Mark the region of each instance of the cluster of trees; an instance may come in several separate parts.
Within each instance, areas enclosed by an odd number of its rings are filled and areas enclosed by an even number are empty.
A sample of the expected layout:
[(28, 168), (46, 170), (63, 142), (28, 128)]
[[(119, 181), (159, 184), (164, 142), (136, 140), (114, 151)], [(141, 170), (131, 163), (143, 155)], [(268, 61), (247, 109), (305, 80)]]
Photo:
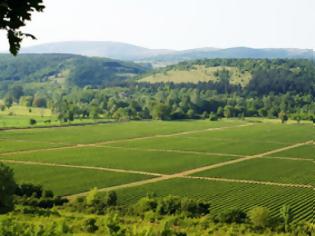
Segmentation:
[(13, 210), (15, 204), (26, 206), (36, 207), (43, 208), (51, 208), (55, 206), (59, 206), (63, 205), (68, 202), (67, 199), (62, 198), (58, 196), (54, 196), (53, 192), (49, 190), (45, 190), (40, 186), (35, 185), (31, 184), (25, 184), (19, 185), (15, 182), (13, 170), (1, 163), (0, 164), (0, 214), (9, 212)]
[(271, 94), (260, 97), (248, 97), (235, 94), (221, 94), (212, 90), (193, 88), (177, 88), (177, 86), (163, 85), (152, 87), (138, 85), (130, 88), (115, 88), (99, 90), (89, 89), (74, 91), (55, 102), (53, 108), (56, 113), (60, 114), (60, 118), (70, 120), (88, 117), (95, 118), (102, 117), (120, 120), (158, 119), (165, 120), (192, 119), (209, 119), (213, 120), (224, 117), (228, 118), (235, 117), (253, 117), (288, 118), (294, 119), (298, 121), (303, 120), (314, 120), (315, 108), (314, 97), (309, 94), (302, 95), (287, 93), (279, 95)]
[(48, 107), (48, 102), (47, 98), (39, 93), (32, 94), (31, 92), (28, 96), (24, 91), (23, 87), (19, 85), (15, 85), (11, 87), (10, 87), (7, 92), (3, 99), (3, 104), (0, 104), (0, 110), (6, 110), (4, 109), (9, 108), (14, 104), (18, 104), (27, 107), (35, 107), (44, 108)]
[[(96, 59), (86, 61), (82, 57), (78, 59), (82, 65), (71, 73), (69, 81), (82, 87), (69, 87), (54, 89), (50, 87), (33, 90), (21, 85), (12, 85), (7, 87), (4, 96), (4, 104), (0, 105), (1, 110), (10, 107), (14, 102), (25, 106), (46, 107), (51, 109), (57, 114), (60, 121), (66, 122), (86, 118), (107, 118), (119, 120), (160, 119), (165, 120), (188, 119), (209, 119), (213, 120), (225, 117), (268, 117), (272, 118), (279, 117), (283, 122), (288, 119), (303, 120), (314, 120), (315, 115), (315, 67), (312, 61), (306, 60), (280, 60), (224, 59), (202, 60), (191, 62), (185, 62), (162, 69), (166, 71), (176, 69), (183, 69), (188, 70), (193, 69), (195, 65), (236, 67), (242, 72), (246, 71), (252, 73), (252, 78), (246, 88), (239, 85), (231, 84), (229, 80), (229, 71), (224, 69), (217, 72), (220, 79), (216, 82), (201, 82), (197, 84), (187, 83), (183, 84), (163, 83), (158, 84), (140, 83), (114, 78), (109, 79), (113, 84), (102, 87), (98, 86), (104, 82), (104, 73), (110, 76), (106, 71), (110, 70), (123, 73), (127, 72), (142, 73), (144, 67), (136, 67), (116, 62)], [(98, 65), (101, 69), (96, 69)]]

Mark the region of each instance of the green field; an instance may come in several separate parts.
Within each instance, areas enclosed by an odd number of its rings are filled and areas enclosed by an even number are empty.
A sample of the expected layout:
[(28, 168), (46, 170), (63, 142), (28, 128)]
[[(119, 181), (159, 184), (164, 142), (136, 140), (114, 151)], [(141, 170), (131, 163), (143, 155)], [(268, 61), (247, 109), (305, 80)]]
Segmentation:
[(17, 130), (2, 132), (0, 132), (0, 139), (15, 140), (25, 140), (43, 142), (49, 142), (60, 143), (65, 145), (83, 143), (94, 143), (126, 139), (163, 134), (169, 134), (194, 130), (202, 130), (210, 128), (226, 127), (244, 124), (242, 121), (226, 121), (218, 122), (198, 121), (194, 122), (188, 121), (174, 122), (146, 121), (144, 122), (136, 122), (104, 124), (89, 126), (68, 127), (62, 128), (47, 128), (37, 129)]
[(257, 124), (252, 126), (231, 128), (226, 130), (215, 130), (211, 132), (204, 132), (196, 133), (179, 137), (171, 137), (142, 140), (137, 140), (130, 142), (119, 142), (110, 145), (118, 147), (146, 148), (164, 149), (179, 150), (194, 151), (216, 153), (222, 153), (240, 155), (252, 155), (261, 153), (275, 149), (287, 146), (294, 143), (307, 141), (312, 139), (314, 135), (314, 131), (310, 129), (311, 125), (292, 125), (284, 126), (272, 124)]
[(268, 181), (272, 181), (281, 183), (304, 184), (310, 184), (315, 185), (315, 180), (314, 176), (315, 172), (315, 163), (307, 161), (298, 161), (278, 159), (270, 159), (262, 158), (249, 161), (245, 161), (237, 164), (227, 166), (220, 168), (207, 171), (195, 174), (195, 176), (225, 178), (234, 179)]
[(81, 148), (73, 150), (71, 149), (66, 150), (46, 151), (32, 153), (18, 154), (13, 156), (3, 157), (0, 156), (0, 162), (1, 158), (13, 160), (22, 160), (64, 164), (112, 168), (152, 172), (166, 174), (170, 174), (216, 163), (232, 159), (232, 157), (197, 155), (178, 153), (167, 153), (159, 151), (151, 152), (146, 151), (130, 150), (106, 148)]
[(48, 167), (42, 166), (30, 165), (8, 164), (13, 169), (15, 173), (15, 177), (18, 183), (29, 183), (38, 184), (43, 186), (47, 189), (52, 189), (58, 195), (69, 195), (82, 192), (89, 191), (92, 185), (94, 187), (103, 188), (127, 183), (142, 180), (150, 177), (150, 176), (131, 174), (110, 172), (102, 171), (78, 169), (74, 168), (58, 167)]
[(193, 83), (213, 81), (218, 81), (219, 78), (215, 75), (215, 73), (224, 69), (225, 70), (229, 71), (231, 77), (229, 81), (233, 84), (239, 84), (243, 86), (247, 85), (251, 79), (252, 75), (248, 72), (241, 72), (238, 68), (234, 67), (224, 67), (220, 66), (216, 67), (209, 67), (203, 66), (197, 65), (199, 66), (194, 66), (194, 68), (190, 70), (182, 70), (176, 69), (165, 72), (156, 73), (152, 75), (145, 77), (139, 81), (143, 82), (156, 83), (166, 82), (181, 83)]
[[(152, 121), (113, 123), (85, 126), (0, 131), (0, 161), (2, 160), (13, 168), (18, 182), (40, 184), (60, 195), (71, 195), (85, 192), (94, 187), (102, 188), (115, 187), (121, 204), (133, 202), (151, 191), (163, 196), (171, 194), (211, 200), (213, 212), (218, 212), (229, 207), (239, 207), (246, 210), (256, 205), (262, 205), (271, 209), (275, 215), (282, 204), (292, 205), (297, 220), (310, 220), (311, 214), (314, 180), (314, 143), (314, 128), (312, 124), (287, 124), (283, 125), (267, 121), (256, 123), (238, 120), (224, 120), (216, 122), (205, 121)], [(121, 186), (150, 178), (155, 182), (145, 184), (141, 182), (140, 186), (121, 189)], [(195, 177), (204, 177), (209, 179), (195, 179)]]
[[(32, 117), (42, 117), (47, 119), (47, 117), (52, 117), (53, 115), (50, 109), (46, 108), (29, 107), (17, 105), (14, 105), (9, 108), (4, 110), (5, 111), (0, 111), (0, 119), (2, 115), (3, 116), (8, 116), (10, 115), (17, 118)], [(1, 103), (2, 103), (1, 99), (0, 102)]]
[(282, 152), (275, 154), (271, 155), (273, 156), (280, 157), (286, 157), (299, 158), (314, 159), (315, 161), (315, 144), (309, 144), (311, 145), (306, 145), (298, 148), (287, 151)]
[(52, 143), (44, 142), (40, 142), (24, 140), (14, 140), (0, 139), (0, 154), (3, 153), (11, 152), (22, 151), (38, 149), (48, 148), (57, 147), (61, 145)]

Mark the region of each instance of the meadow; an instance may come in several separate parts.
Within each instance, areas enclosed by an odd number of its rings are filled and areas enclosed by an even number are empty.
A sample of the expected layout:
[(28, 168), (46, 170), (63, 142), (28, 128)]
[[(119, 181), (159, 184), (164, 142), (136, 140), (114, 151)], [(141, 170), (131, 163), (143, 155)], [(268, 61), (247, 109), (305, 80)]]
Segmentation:
[(226, 67), (222, 66), (214, 67), (207, 67), (203, 65), (195, 65), (193, 69), (187, 70), (179, 69), (175, 69), (164, 72), (156, 73), (145, 77), (140, 80), (141, 82), (158, 83), (164, 83), (168, 82), (179, 83), (194, 83), (203, 82), (214, 81), (214, 82), (219, 80), (218, 76), (215, 75), (219, 71), (225, 70), (229, 71), (231, 78), (230, 77), (231, 84), (239, 84), (244, 87), (248, 84), (252, 77), (251, 73), (247, 72), (241, 72), (238, 68), (234, 67)]
[[(64, 126), (84, 124), (96, 124), (102, 122), (109, 122), (110, 120), (102, 118), (98, 119), (87, 118), (81, 119), (75, 119), (74, 121), (68, 122), (63, 123), (58, 120), (57, 116), (52, 113), (51, 109), (47, 108), (29, 107), (14, 104), (14, 105), (8, 108), (3, 111), (0, 110), (0, 129), (21, 128), (45, 127), (60, 126)], [(34, 120), (37, 122), (30, 125), (30, 120)], [(0, 105), (3, 103), (0, 99)]]
[(206, 120), (192, 121), (147, 121), (112, 123), (85, 126), (13, 130), (0, 131), (0, 160), (14, 169), (17, 182), (40, 184), (46, 189), (50, 189), (59, 195), (73, 197), (83, 194), (95, 186), (102, 191), (115, 190), (118, 194), (119, 203), (123, 205), (133, 203), (148, 193), (154, 192), (159, 196), (171, 195), (186, 196), (210, 201), (212, 212), (219, 212), (232, 206), (247, 210), (257, 205), (269, 207), (273, 215), (277, 215), (282, 204), (290, 205), (293, 209), (296, 221), (310, 220), (312, 216), (312, 199), (314, 195), (314, 128), (312, 124), (282, 124), (268, 121), (252, 122), (234, 119), (211, 122)]

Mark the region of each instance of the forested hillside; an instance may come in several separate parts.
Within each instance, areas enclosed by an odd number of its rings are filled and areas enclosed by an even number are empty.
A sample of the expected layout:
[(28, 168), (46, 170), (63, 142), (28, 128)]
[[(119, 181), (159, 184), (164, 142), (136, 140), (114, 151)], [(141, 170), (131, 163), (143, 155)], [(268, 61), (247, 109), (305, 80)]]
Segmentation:
[(271, 93), (279, 94), (289, 92), (310, 94), (315, 95), (315, 69), (314, 62), (307, 60), (292, 60), (276, 59), (272, 60), (264, 59), (214, 59), (212, 60), (201, 60), (184, 62), (161, 69), (143, 77), (140, 81), (152, 83), (161, 83), (166, 82), (181, 83), (185, 82), (190, 83), (206, 82), (211, 81), (217, 83), (227, 83), (235, 85), (240, 85), (247, 92), (252, 94), (263, 95)]
[[(14, 103), (29, 107), (46, 107), (51, 109), (58, 117), (62, 121), (66, 122), (84, 118), (106, 118), (120, 120), (160, 119), (167, 120), (209, 118), (213, 120), (234, 117), (263, 117), (276, 118), (280, 117), (285, 121), (288, 117), (298, 121), (302, 119), (314, 120), (315, 115), (315, 67), (311, 60), (219, 59), (185, 62), (150, 72), (150, 67), (136, 64), (97, 58), (90, 58), (68, 55), (25, 55), (16, 59), (6, 56), (1, 57), (0, 87), (1, 95), (0, 107), (3, 111)], [(17, 60), (20, 66), (16, 66)], [(203, 76), (201, 81), (199, 75)]]
[(92, 58), (67, 54), (35, 54), (31, 55), (22, 55), (15, 57), (8, 55), (0, 55), (0, 92), (6, 91), (8, 87), (16, 84), (23, 85), (30, 85), (31, 82), (33, 86), (40, 84), (51, 83), (62, 85), (76, 86), (83, 87), (87, 85), (98, 86), (109, 84), (115, 81), (123, 81), (133, 77), (134, 76), (147, 71), (150, 69), (150, 65), (142, 65), (129, 62), (125, 62), (103, 58)]

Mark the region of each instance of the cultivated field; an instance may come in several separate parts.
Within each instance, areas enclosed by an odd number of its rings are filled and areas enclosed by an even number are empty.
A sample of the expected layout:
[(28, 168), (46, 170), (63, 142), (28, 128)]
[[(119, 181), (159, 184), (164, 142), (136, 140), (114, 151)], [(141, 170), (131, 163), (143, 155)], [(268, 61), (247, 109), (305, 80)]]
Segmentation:
[(121, 204), (133, 202), (151, 192), (161, 195), (172, 194), (210, 200), (214, 213), (230, 207), (239, 207), (245, 209), (260, 205), (270, 208), (273, 214), (278, 214), (280, 205), (286, 204), (291, 206), (295, 214), (295, 220), (310, 220), (312, 216), (315, 180), (315, 153), (314, 142), (315, 132), (312, 124), (304, 124), (254, 123), (237, 120), (223, 120), (218, 122), (200, 121), (187, 121), (173, 122), (151, 121), (101, 124), (92, 126), (34, 129), (0, 131), (0, 160), (13, 168), (18, 182), (41, 184), (45, 187), (70, 198), (83, 195), (93, 187), (97, 187), (102, 191), (116, 190)]

